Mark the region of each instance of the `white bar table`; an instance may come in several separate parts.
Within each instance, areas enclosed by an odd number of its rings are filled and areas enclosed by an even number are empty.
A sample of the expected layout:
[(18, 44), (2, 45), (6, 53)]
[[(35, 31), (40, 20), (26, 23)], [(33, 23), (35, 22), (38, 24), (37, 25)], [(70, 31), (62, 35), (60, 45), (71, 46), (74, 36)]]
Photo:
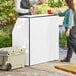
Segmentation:
[(12, 33), (12, 45), (13, 47), (17, 47), (26, 48), (25, 59), (24, 57), (25, 61), (25, 65), (29, 65), (28, 66), (37, 64), (41, 63), (55, 60), (59, 59), (59, 25), (58, 16), (56, 16), (52, 14), (51, 15), (45, 14), (42, 14), (38, 15), (30, 15), (22, 16), (18, 17), (18, 18), (15, 25), (13, 30)]

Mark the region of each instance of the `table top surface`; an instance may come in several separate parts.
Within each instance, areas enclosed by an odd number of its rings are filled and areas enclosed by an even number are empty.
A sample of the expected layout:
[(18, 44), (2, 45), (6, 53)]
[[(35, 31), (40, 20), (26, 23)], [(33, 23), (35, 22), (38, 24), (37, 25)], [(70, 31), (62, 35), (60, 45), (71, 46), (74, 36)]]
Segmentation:
[(53, 14), (40, 14), (38, 15), (27, 15), (19, 16), (19, 18), (31, 18), (42, 17), (53, 16), (57, 16)]

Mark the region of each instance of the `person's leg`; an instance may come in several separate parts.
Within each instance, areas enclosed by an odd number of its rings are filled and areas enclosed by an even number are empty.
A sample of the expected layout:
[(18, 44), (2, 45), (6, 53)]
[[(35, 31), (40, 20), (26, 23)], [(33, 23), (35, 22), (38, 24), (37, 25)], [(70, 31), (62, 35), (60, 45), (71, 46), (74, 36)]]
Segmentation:
[(68, 37), (67, 40), (67, 48), (68, 46), (67, 54), (65, 59), (61, 60), (61, 62), (70, 62), (73, 52), (73, 49), (71, 45), (68, 40)]
[(68, 49), (67, 53), (66, 60), (70, 61), (73, 53), (72, 49)]
[[(67, 37), (67, 49), (68, 47), (66, 58), (60, 61), (63, 62), (70, 62), (71, 56), (72, 58), (73, 50), (71, 43), (69, 41), (69, 37)], [(66, 29), (67, 31), (67, 28)]]
[(72, 54), (74, 50), (70, 42), (69, 41), (69, 37), (67, 37), (67, 47), (68, 49), (67, 53), (67, 57), (69, 60), (70, 58), (71, 60)]
[(75, 55), (76, 53), (76, 46), (72, 45), (72, 46), (74, 49)]
[(67, 49), (68, 47), (66, 58), (60, 61), (63, 62), (70, 62), (73, 52), (73, 49), (71, 45), (68, 40), (68, 37), (67, 40)]

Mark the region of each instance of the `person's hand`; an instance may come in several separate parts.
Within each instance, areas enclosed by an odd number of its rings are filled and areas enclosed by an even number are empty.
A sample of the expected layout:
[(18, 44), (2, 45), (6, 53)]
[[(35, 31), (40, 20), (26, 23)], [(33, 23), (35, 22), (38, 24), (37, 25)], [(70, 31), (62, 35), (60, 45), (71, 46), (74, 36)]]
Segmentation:
[(55, 15), (58, 15), (58, 13), (55, 13)]
[(31, 9), (29, 9), (29, 12), (32, 13), (34, 11)]
[(34, 13), (36, 12), (36, 8), (34, 7), (32, 7), (29, 11), (29, 12)]
[(36, 12), (36, 8), (34, 7), (32, 7), (33, 11), (34, 14)]
[(57, 13), (53, 13), (52, 11), (52, 14), (57, 15), (59, 14)]
[(66, 36), (69, 37), (70, 33), (70, 29), (72, 28), (68, 28), (66, 32)]
[(67, 37), (69, 37), (70, 33), (70, 31), (67, 31), (66, 34)]

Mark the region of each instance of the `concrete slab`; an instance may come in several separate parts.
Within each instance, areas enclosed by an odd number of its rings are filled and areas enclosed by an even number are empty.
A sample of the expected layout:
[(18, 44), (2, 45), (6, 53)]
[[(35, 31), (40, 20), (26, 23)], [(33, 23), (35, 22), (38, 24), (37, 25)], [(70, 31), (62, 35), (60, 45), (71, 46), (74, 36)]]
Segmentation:
[(61, 48), (59, 49), (60, 51), (60, 59), (56, 61), (48, 62), (36, 65), (30, 67), (26, 67), (14, 70), (10, 71), (0, 71), (0, 76), (76, 76), (76, 75), (69, 73), (59, 70), (55, 69), (54, 66), (59, 65), (73, 64), (76, 64), (76, 58), (75, 54), (74, 54), (70, 63), (69, 62), (67, 63), (63, 63), (59, 61), (64, 58), (66, 55), (67, 50), (65, 50)]

